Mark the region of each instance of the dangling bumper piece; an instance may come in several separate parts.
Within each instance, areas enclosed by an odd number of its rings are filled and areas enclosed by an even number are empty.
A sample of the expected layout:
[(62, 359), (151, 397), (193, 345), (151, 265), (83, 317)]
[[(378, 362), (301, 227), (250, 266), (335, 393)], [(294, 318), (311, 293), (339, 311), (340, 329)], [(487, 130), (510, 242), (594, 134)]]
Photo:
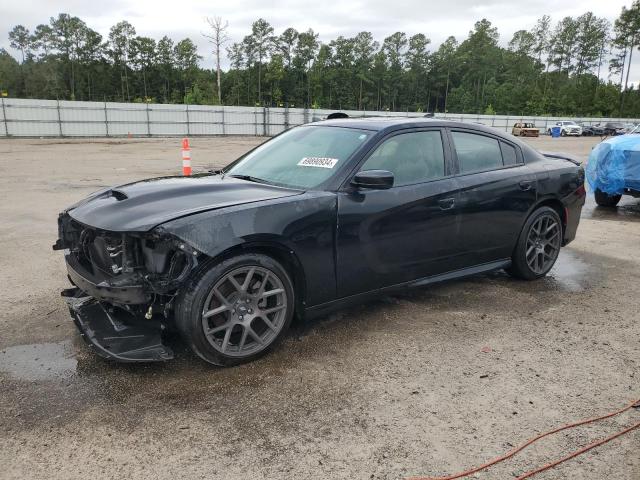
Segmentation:
[(140, 319), (120, 308), (114, 308), (88, 296), (77, 296), (82, 294), (79, 289), (73, 288), (61, 292), (66, 299), (73, 320), (80, 332), (82, 337), (92, 350), (102, 357), (121, 362), (153, 362), (171, 360), (174, 356), (173, 351), (162, 343), (163, 325), (157, 321)]

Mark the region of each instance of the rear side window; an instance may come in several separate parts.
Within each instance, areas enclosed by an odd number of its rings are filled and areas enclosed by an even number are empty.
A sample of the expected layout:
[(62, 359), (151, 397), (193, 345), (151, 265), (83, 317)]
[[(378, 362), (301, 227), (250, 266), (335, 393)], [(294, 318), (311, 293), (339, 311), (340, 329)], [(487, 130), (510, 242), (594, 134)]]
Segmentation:
[(478, 134), (454, 131), (451, 133), (459, 163), (461, 173), (468, 173), (489, 170), (499, 168), (503, 166), (502, 154), (499, 141), (490, 137)]
[(503, 162), (505, 166), (514, 165), (518, 162), (517, 152), (515, 147), (504, 142), (500, 142), (501, 148), (502, 150)]

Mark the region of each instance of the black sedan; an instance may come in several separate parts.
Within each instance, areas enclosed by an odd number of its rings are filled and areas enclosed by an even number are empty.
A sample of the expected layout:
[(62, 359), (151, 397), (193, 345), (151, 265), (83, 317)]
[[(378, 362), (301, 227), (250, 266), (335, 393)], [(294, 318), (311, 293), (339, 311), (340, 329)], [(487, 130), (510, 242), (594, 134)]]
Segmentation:
[(330, 120), (294, 128), (262, 144), (219, 172), (195, 176), (152, 179), (99, 191), (63, 212), (59, 218), (59, 238), (53, 249), (63, 249), (72, 287), (64, 291), (72, 316), (86, 341), (99, 355), (122, 361), (167, 360), (174, 354), (164, 343), (166, 331), (176, 328), (193, 351), (209, 363), (228, 366), (255, 359), (278, 343), (294, 318), (315, 316), (399, 288), (418, 287), (502, 268), (518, 279), (533, 280), (548, 274), (562, 247), (574, 239), (585, 197), (583, 168), (559, 154), (545, 156), (511, 136), (480, 125), (429, 119), (332, 119)]
[(608, 122), (604, 124), (603, 129), (605, 135), (610, 136), (622, 135), (626, 133), (626, 126), (619, 122)]
[(589, 125), (579, 124), (582, 128), (582, 136), (604, 136), (605, 134), (604, 127), (603, 127), (599, 125)]

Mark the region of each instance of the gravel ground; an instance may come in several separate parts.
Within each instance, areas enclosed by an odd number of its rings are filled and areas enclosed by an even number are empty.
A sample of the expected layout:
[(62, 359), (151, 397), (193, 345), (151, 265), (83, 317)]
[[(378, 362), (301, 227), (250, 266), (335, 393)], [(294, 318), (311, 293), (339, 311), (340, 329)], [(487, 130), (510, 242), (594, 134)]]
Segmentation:
[[(277, 351), (259, 361), (229, 370), (206, 366), (176, 342), (177, 360), (161, 365), (117, 365), (93, 356), (78, 337), (58, 291), (67, 286), (61, 253), (50, 250), (56, 238), (56, 215), (62, 208), (102, 186), (180, 171), (179, 139), (65, 140), (0, 140), (0, 265), (0, 280), (5, 290), (0, 302), (0, 479), (158, 478), (285, 479), (395, 479), (419, 474), (442, 475), (477, 465), (540, 432), (565, 423), (617, 409), (640, 396), (640, 326), (637, 315), (640, 310), (640, 201), (625, 198), (617, 210), (598, 209), (589, 197), (575, 242), (563, 250), (550, 276), (535, 282), (518, 282), (499, 272), (395, 295), (294, 328)], [(640, 479), (639, 430), (535, 478), (548, 479)], [(513, 459), (473, 478), (508, 479), (640, 420), (640, 411), (630, 411), (617, 419), (548, 438)], [(195, 138), (192, 143), (195, 170), (224, 165), (263, 138)], [(596, 139), (530, 139), (540, 149), (565, 151), (585, 158)]]

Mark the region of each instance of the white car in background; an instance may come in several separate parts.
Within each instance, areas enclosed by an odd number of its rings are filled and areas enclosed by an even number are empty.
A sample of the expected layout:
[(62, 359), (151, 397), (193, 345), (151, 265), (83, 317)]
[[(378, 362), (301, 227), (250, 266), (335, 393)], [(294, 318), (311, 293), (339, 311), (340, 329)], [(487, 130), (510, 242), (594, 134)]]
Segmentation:
[[(574, 122), (572, 121), (559, 121), (554, 125), (561, 128), (561, 136), (582, 136), (582, 127)], [(550, 135), (552, 134), (552, 126), (547, 127), (547, 134)]]

